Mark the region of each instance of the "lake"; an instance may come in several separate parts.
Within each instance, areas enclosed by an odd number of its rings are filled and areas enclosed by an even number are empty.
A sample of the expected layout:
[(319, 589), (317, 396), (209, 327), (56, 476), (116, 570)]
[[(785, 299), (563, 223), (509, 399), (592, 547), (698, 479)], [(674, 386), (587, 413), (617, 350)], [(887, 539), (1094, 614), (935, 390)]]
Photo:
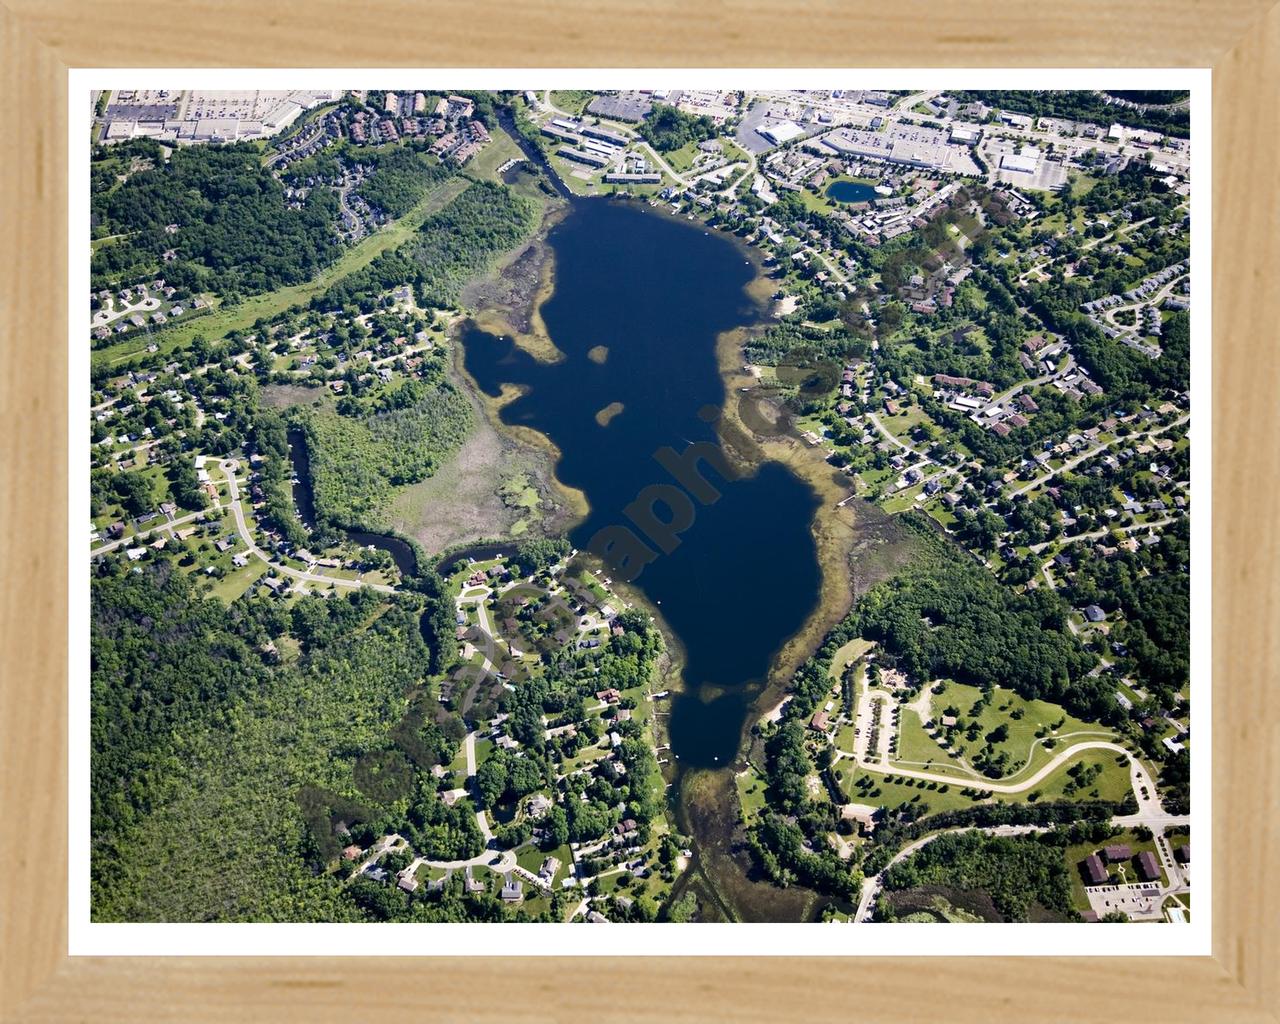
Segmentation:
[[(745, 289), (756, 273), (735, 241), (633, 203), (594, 198), (570, 200), (570, 210), (547, 237), (555, 259), (555, 291), (540, 309), (548, 334), (565, 358), (556, 364), (539, 362), (509, 340), (466, 326), (462, 333), (466, 369), (484, 392), (496, 398), (508, 384), (524, 392), (501, 410), (504, 422), (534, 429), (549, 438), (561, 452), (556, 471), (561, 483), (584, 492), (591, 510), (569, 538), (577, 548), (590, 550), (603, 528), (632, 530), (654, 555), (633, 582), (659, 609), (683, 648), (686, 690), (672, 703), (671, 744), (682, 766), (724, 766), (734, 759), (750, 702), (759, 691), (774, 656), (810, 615), (819, 599), (820, 573), (810, 525), (819, 500), (811, 487), (778, 462), (765, 462), (752, 477), (726, 480), (704, 463), (698, 469), (720, 498), (711, 498), (694, 483), (673, 492), (674, 476), (654, 457), (662, 448), (683, 454), (694, 444), (716, 444), (716, 431), (707, 421), (708, 408), (720, 409), (725, 397), (715, 350), (720, 333), (757, 321), (762, 312)], [(692, 523), (674, 522), (663, 547), (623, 511), (640, 496), (658, 522), (670, 522), (690, 510)]]
[(838, 180), (830, 184), (825, 192), (826, 197), (839, 202), (848, 203), (867, 202), (879, 198), (874, 186), (868, 184), (846, 180)]

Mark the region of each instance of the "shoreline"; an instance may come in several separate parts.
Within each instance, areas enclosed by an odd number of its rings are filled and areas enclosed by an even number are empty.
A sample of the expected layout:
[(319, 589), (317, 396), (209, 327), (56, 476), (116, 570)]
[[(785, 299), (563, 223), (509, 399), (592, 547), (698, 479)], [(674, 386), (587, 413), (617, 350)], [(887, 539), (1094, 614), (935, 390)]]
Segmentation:
[[(863, 539), (880, 534), (890, 518), (862, 502), (841, 503), (853, 491), (850, 481), (815, 449), (794, 436), (760, 437), (745, 424), (737, 398), (759, 382), (744, 367), (742, 352), (745, 340), (767, 327), (774, 283), (759, 251), (722, 231), (755, 272), (743, 289), (755, 311), (744, 324), (716, 336), (715, 354), (723, 392), (715, 427), (725, 453), (750, 477), (768, 462), (779, 462), (811, 488), (819, 501), (809, 524), (821, 578), (816, 603), (798, 630), (786, 638), (772, 658), (763, 683), (743, 692), (746, 708), (734, 759), (721, 767), (686, 769), (672, 754), (660, 768), (668, 787), (668, 814), (676, 830), (694, 838), (695, 856), (677, 886), (676, 894), (692, 889), (726, 919), (809, 920), (820, 902), (814, 893), (799, 886), (785, 892), (750, 878), (749, 865), (742, 862), (739, 808), (732, 778), (752, 754), (751, 734), (764, 708), (780, 701), (795, 671), (817, 649), (825, 635), (848, 613), (858, 593), (867, 588), (852, 564)], [(546, 242), (547, 233), (569, 212), (566, 204), (549, 210), (533, 240), (494, 270), (493, 277), (529, 258), (529, 249), (538, 249), (535, 279), (521, 278), (525, 287), (480, 289), (476, 298), (491, 301), (469, 318), (475, 328), (508, 337), (537, 360), (550, 363), (565, 358), (547, 334), (540, 308), (555, 291), (554, 256)], [(564, 485), (555, 472), (562, 452), (547, 436), (531, 428), (501, 422), (501, 409), (523, 392), (508, 384), (497, 398), (483, 393), (462, 366), (462, 344), (457, 342), (455, 362), (494, 428), (502, 435), (550, 460), (550, 484), (563, 499), (565, 514), (558, 524), (543, 524), (547, 530), (570, 531), (590, 513), (584, 492)], [(624, 601), (651, 614), (667, 645), (666, 661), (659, 669), (665, 690), (688, 697), (683, 644), (663, 618), (660, 607), (637, 585), (618, 582), (610, 584)], [(654, 747), (670, 746), (669, 717), (655, 714), (653, 722)], [(643, 202), (650, 212), (705, 232), (717, 230)], [(456, 339), (469, 321), (461, 317), (450, 333)], [(583, 551), (593, 568), (603, 568), (597, 558)]]

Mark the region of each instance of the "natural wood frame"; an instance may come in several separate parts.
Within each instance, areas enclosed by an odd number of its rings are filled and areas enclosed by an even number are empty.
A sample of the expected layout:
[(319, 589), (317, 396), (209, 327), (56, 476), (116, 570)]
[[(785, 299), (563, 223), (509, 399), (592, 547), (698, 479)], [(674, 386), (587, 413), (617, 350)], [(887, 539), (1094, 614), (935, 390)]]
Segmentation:
[[(6, 157), (0, 218), (7, 239), (0, 277), (0, 652), (4, 693), (0, 708), (0, 1011), (8, 1021), (214, 1020), (228, 1018), (338, 1020), (378, 1009), (457, 1020), (790, 1019), (818, 1014), (894, 1020), (1092, 1020), (1157, 1014), (1166, 1021), (1273, 1021), (1280, 1001), (1280, 897), (1265, 869), (1276, 862), (1280, 654), (1274, 641), (1278, 594), (1276, 497), (1279, 369), (1269, 346), (1280, 312), (1273, 270), (1280, 265), (1275, 102), (1280, 95), (1280, 9), (1267, 0), (1024, 3), (916, 0), (873, 6), (828, 0), (763, 5), (731, 0), (702, 7), (665, 0), (634, 6), (571, 0), (508, 7), (490, 0), (415, 5), (407, 0), (259, 4), (235, 0), (197, 7), (171, 0), (136, 5), (68, 0), (11, 0), (0, 8), (0, 113)], [(612, 963), (606, 960), (68, 958), (66, 951), (67, 476), (66, 411), (66, 68), (69, 66), (198, 66), (1114, 66), (1213, 67), (1214, 215), (1214, 956), (1199, 958), (838, 961), (697, 959)]]

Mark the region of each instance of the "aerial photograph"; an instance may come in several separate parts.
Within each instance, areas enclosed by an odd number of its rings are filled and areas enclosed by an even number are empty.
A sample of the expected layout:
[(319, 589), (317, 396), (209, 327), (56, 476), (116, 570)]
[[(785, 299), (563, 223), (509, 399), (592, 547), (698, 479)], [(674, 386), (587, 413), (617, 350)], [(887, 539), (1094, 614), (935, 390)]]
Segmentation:
[(1191, 100), (1190, 91), (812, 89), (456, 90), (445, 89), (99, 89), (74, 101), (89, 108), (88, 424), (89, 589), (89, 907), (91, 922), (518, 923), (1189, 923), (1191, 919)]

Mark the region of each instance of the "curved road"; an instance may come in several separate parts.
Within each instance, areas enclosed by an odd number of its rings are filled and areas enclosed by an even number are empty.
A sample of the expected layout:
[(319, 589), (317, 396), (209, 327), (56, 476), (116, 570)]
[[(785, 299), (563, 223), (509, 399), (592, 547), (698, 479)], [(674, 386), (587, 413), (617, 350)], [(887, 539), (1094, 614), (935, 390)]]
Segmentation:
[(229, 486), (229, 506), (232, 511), (237, 530), (248, 551), (283, 575), (305, 582), (316, 584), (331, 584), (341, 587), (357, 588), (366, 587), (385, 593), (396, 593), (395, 588), (387, 585), (332, 577), (294, 569), (276, 562), (265, 552), (256, 546), (244, 515), (235, 474), (238, 462), (228, 459), (219, 463)]
[[(1092, 749), (1107, 750), (1123, 755), (1129, 759), (1132, 773), (1135, 757), (1125, 748), (1111, 741), (1083, 741), (1066, 748), (1052, 758), (1027, 780), (1016, 783), (1003, 783), (978, 777), (968, 780), (935, 772), (904, 768), (875, 761), (861, 760), (855, 755), (845, 751), (837, 751), (841, 756), (853, 759), (859, 768), (883, 774), (899, 775), (951, 785), (971, 785), (994, 792), (1009, 794), (1020, 793), (1035, 786), (1063, 764), (1081, 752)], [(1138, 771), (1145, 776), (1145, 771), (1139, 767)]]

